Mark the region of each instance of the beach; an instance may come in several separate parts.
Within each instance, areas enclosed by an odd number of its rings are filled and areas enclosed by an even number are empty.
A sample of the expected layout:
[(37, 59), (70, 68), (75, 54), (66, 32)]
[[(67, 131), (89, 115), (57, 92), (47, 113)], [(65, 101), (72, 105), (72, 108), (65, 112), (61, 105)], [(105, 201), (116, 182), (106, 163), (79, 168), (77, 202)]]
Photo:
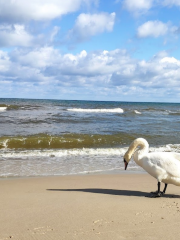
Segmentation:
[(167, 194), (160, 198), (152, 198), (146, 197), (150, 191), (154, 191), (157, 187), (157, 181), (146, 173), (134, 174), (127, 173), (116, 174), (78, 175), (50, 177), (28, 178), (9, 178), (0, 180), (0, 190), (1, 194), (0, 201), (0, 239), (3, 240), (12, 238), (20, 240), (41, 239), (66, 239), (64, 240), (81, 239), (93, 240), (100, 239), (106, 240), (113, 239), (178, 239), (180, 235), (179, 225), (180, 217), (180, 188), (173, 185), (168, 185)]

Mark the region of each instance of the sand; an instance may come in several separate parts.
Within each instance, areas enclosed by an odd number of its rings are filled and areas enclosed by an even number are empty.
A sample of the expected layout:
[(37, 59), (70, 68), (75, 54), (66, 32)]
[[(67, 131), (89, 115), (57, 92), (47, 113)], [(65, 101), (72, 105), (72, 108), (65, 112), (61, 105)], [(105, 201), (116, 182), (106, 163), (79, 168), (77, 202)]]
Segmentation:
[(26, 240), (35, 239), (39, 240), (44, 239), (71, 240), (75, 239), (92, 240), (100, 239), (107, 240), (140, 239), (144, 240), (149, 239), (180, 239), (180, 188), (172, 185), (168, 186), (166, 195), (161, 198), (151, 198), (145, 197), (147, 193), (157, 188), (157, 181), (147, 174), (116, 174), (114, 175), (96, 175), (76, 176), (54, 177), (31, 178), (21, 179), (8, 179), (0, 180), (0, 239), (11, 239)]

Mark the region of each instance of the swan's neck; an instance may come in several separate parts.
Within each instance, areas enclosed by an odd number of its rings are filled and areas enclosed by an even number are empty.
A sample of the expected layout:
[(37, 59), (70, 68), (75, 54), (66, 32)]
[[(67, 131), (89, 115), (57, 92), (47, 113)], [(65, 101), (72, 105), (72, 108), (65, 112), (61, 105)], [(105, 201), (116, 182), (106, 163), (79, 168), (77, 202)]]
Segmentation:
[(144, 139), (143, 138), (139, 138), (135, 140), (134, 140), (130, 146), (127, 152), (128, 156), (129, 154), (130, 159), (134, 153), (134, 161), (139, 165), (140, 165), (140, 161), (143, 156), (149, 152), (149, 146), (148, 142)]

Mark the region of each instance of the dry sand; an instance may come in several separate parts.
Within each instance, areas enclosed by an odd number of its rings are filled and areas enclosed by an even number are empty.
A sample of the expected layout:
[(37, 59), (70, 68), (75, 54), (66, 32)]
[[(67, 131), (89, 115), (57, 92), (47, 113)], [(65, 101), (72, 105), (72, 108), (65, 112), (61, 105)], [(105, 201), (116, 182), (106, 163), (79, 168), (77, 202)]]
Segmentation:
[(2, 180), (0, 182), (0, 239), (10, 239), (27, 240), (34, 239), (61, 240), (65, 239), (69, 240), (78, 239), (87, 240), (140, 239), (144, 240), (149, 239), (180, 239), (180, 188), (172, 185), (168, 185), (167, 193), (164, 197), (155, 199), (144, 197), (149, 191), (156, 190), (157, 184), (156, 180), (147, 174), (118, 174), (114, 175), (96, 175), (34, 178)]

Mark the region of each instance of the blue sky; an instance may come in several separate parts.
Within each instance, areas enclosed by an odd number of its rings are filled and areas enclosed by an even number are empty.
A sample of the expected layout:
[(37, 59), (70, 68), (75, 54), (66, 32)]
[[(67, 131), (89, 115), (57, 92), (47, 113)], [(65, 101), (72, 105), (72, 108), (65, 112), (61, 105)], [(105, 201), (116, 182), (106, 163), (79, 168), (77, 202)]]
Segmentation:
[(0, 98), (34, 98), (84, 100), (123, 101), (147, 101), (170, 102), (180, 102), (180, 0), (175, 0), (68, 0), (64, 1), (56, 0), (33, 0), (29, 1), (19, 0), (0, 0)]

